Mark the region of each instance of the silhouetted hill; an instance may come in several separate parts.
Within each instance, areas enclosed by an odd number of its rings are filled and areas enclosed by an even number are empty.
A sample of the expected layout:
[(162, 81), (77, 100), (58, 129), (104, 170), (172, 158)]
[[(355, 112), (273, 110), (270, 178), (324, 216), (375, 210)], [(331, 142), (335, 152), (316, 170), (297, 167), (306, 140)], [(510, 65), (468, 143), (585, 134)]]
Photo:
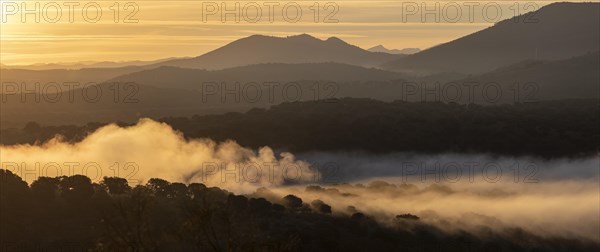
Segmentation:
[[(522, 99), (545, 100), (583, 98), (589, 98), (600, 99), (600, 76), (598, 72), (600, 68), (600, 55), (598, 51), (581, 56), (559, 61), (538, 61), (530, 60), (497, 69), (497, 70), (476, 76), (472, 76), (455, 82), (460, 83), (479, 83), (483, 85), (487, 83), (495, 83), (502, 87), (502, 90), (508, 93), (512, 90), (518, 90)], [(503, 98), (512, 99), (509, 94)]]
[(599, 50), (600, 44), (600, 3), (556, 3), (545, 6), (537, 11), (502, 21), (489, 28), (458, 39), (385, 64), (383, 68), (409, 72), (427, 73), (444, 72), (479, 73), (492, 70), (498, 67), (529, 59), (546, 60), (556, 60), (568, 58)]
[(378, 66), (385, 62), (402, 57), (385, 53), (374, 53), (349, 44), (337, 38), (333, 37), (326, 40), (321, 40), (306, 34), (292, 36), (284, 38), (259, 35), (255, 35), (240, 39), (215, 50), (194, 58), (174, 60), (163, 62), (155, 66), (171, 66), (187, 68), (193, 68), (213, 70), (264, 63), (314, 63), (333, 62), (364, 66)]
[(227, 83), (232, 84), (236, 82), (245, 83), (256, 82), (260, 83), (265, 82), (286, 82), (307, 80), (344, 82), (365, 81), (384, 81), (402, 78), (402, 74), (371, 68), (365, 68), (351, 65), (336, 63), (310, 63), (292, 64), (270, 63), (231, 68), (222, 70), (215, 70), (189, 69), (173, 67), (164, 67), (132, 73), (117, 77), (111, 80), (119, 82), (131, 82), (160, 87), (194, 89), (201, 89), (202, 83), (212, 82), (217, 83)]
[[(36, 96), (31, 94), (23, 95), (19, 92), (6, 94), (2, 101), (1, 127), (21, 127), (29, 121), (37, 121), (44, 124), (85, 123), (89, 121), (134, 121), (142, 117), (158, 118), (168, 116), (185, 116), (247, 111), (252, 108), (264, 108), (284, 102), (307, 101), (347, 97), (376, 99), (383, 101), (403, 100), (407, 101), (448, 102), (488, 104), (535, 102), (558, 99), (599, 99), (600, 79), (596, 70), (600, 68), (599, 52), (559, 61), (525, 61), (511, 65), (480, 75), (466, 77), (454, 73), (438, 74), (416, 79), (405, 79), (397, 73), (348, 65), (332, 63), (298, 64), (264, 64), (213, 71), (167, 67), (133, 73), (100, 85), (101, 97), (96, 101), (96, 88), (70, 90), (62, 84), (63, 92), (58, 96), (50, 94)], [(84, 69), (77, 71), (55, 70), (63, 73), (63, 77), (73, 72), (72, 78), (91, 78), (80, 74), (89, 71)], [(35, 73), (28, 78), (50, 78), (34, 71), (17, 70), (26, 73)], [(460, 99), (454, 99), (456, 90), (451, 85), (460, 87)], [(484, 96), (483, 87), (495, 86), (487, 91), (492, 94)], [(501, 90), (499, 99), (495, 101), (496, 87)], [(202, 90), (204, 84), (212, 86), (210, 90)], [(476, 84), (472, 94), (468, 85)], [(43, 85), (40, 91), (55, 91), (51, 88), (46, 90)], [(126, 102), (132, 97), (136, 102)], [(238, 80), (241, 84), (236, 86)]]
[(242, 106), (242, 104), (231, 103), (227, 104), (220, 104), (216, 107), (202, 101), (202, 96), (200, 92), (190, 90), (159, 88), (146, 85), (118, 83), (104, 83), (84, 88), (64, 89), (60, 94), (6, 94), (1, 105), (2, 112), (0, 118), (2, 128), (18, 126), (29, 121), (37, 121), (48, 125), (77, 124), (93, 121), (105, 122), (110, 121), (122, 121), (131, 122), (136, 121), (141, 117), (158, 118), (171, 115), (188, 116), (196, 114), (203, 114), (220, 113), (224, 111), (245, 111), (247, 106), (237, 110), (234, 106)]

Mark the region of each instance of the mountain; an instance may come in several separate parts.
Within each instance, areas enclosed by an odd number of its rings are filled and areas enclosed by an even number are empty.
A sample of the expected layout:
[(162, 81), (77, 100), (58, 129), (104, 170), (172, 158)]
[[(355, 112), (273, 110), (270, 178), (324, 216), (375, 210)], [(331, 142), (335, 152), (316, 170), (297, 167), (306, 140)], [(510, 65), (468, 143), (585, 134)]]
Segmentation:
[(502, 155), (559, 157), (585, 153), (591, 155), (596, 155), (600, 136), (600, 109), (597, 100), (579, 100), (543, 101), (536, 103), (491, 106), (461, 105), (450, 103), (428, 102), (385, 102), (368, 99), (344, 98), (329, 102), (315, 101), (285, 103), (265, 109), (253, 109), (244, 114), (229, 114), (166, 119), (167, 123), (190, 138), (209, 138), (219, 141), (233, 139), (244, 146), (258, 147), (265, 146), (301, 153), (308, 151), (363, 151), (383, 153), (413, 152), (438, 153), (494, 153)]
[(595, 52), (584, 55), (564, 60), (554, 61), (544, 61), (528, 60), (497, 69), (487, 73), (466, 78), (451, 82), (458, 83), (476, 83), (483, 85), (494, 83), (502, 89), (503, 100), (509, 102), (514, 102), (516, 93), (519, 99), (517, 102), (533, 102), (541, 100), (576, 99), (600, 99), (600, 75), (597, 73), (600, 68), (600, 52)]
[[(96, 89), (90, 89), (91, 94), (84, 94), (81, 89), (64, 90), (60, 96), (51, 95), (45, 96), (37, 103), (31, 95), (26, 96), (28, 102), (23, 102), (20, 94), (6, 94), (2, 103), (1, 127), (21, 127), (31, 120), (46, 124), (78, 124), (94, 121), (134, 121), (141, 117), (159, 118), (169, 116), (185, 116), (247, 111), (252, 108), (265, 108), (285, 102), (310, 101), (349, 97), (377, 99), (383, 101), (403, 100), (408, 101), (424, 101), (419, 90), (415, 90), (414, 95), (406, 95), (409, 85), (457, 83), (461, 88), (463, 83), (479, 83), (474, 102), (481, 104), (491, 104), (481, 99), (481, 87), (488, 83), (496, 83), (501, 87), (503, 99), (493, 104), (518, 102), (589, 98), (598, 99), (600, 78), (597, 71), (600, 67), (600, 54), (596, 52), (564, 60), (554, 61), (539, 61), (529, 60), (506, 66), (484, 74), (458, 78), (454, 81), (447, 81), (453, 76), (463, 76), (451, 73), (434, 75), (407, 82), (398, 74), (380, 70), (333, 63), (299, 64), (265, 64), (214, 71), (165, 67), (124, 75), (112, 81), (119, 82), (135, 82), (135, 85), (108, 82), (99, 85), (102, 94), (98, 100), (92, 100), (96, 93)], [(296, 79), (301, 71), (306, 71), (306, 78), (329, 79), (347, 77), (329, 86), (322, 82), (315, 88), (315, 81), (298, 81), (300, 97), (296, 97), (297, 88), (288, 90), (291, 94), (284, 94), (283, 89), (287, 83), (283, 83), (271, 90), (260, 84), (259, 79)], [(229, 84), (227, 89), (206, 93), (198, 87), (203, 81), (232, 82), (243, 77), (247, 82), (256, 81), (260, 91), (253, 88), (245, 89), (248, 85), (235, 89)], [(517, 87), (520, 100), (515, 100), (515, 83), (520, 83)], [(470, 91), (464, 88), (461, 97), (466, 98)], [(445, 97), (454, 96), (454, 89), (450, 89)], [(442, 93), (444, 89), (432, 89)], [(470, 101), (461, 100), (457, 103), (465, 103)], [(312, 73), (318, 69), (329, 69)], [(53, 101), (54, 97), (59, 97), (57, 102)], [(533, 88), (526, 83), (534, 83)], [(360, 78), (366, 81), (354, 81)], [(367, 81), (376, 78), (380, 80)]]
[(383, 45), (379, 45), (368, 49), (368, 51), (373, 52), (380, 52), (392, 54), (405, 54), (403, 55), (413, 54), (417, 53), (421, 51), (419, 48), (405, 48), (400, 50), (398, 49), (388, 49), (383, 46)]
[(295, 64), (269, 63), (238, 67), (221, 70), (210, 70), (169, 67), (164, 66), (154, 69), (131, 73), (116, 77), (108, 82), (129, 82), (166, 88), (200, 89), (203, 82), (225, 83), (232, 84), (236, 82), (245, 83), (256, 82), (260, 83), (269, 82), (286, 82), (310, 80), (319, 81), (349, 82), (360, 81), (385, 81), (403, 78), (402, 74), (371, 68), (366, 68), (352, 65), (336, 63), (307, 63)]
[[(48, 125), (75, 124), (84, 124), (88, 122), (113, 122), (117, 121), (134, 122), (143, 117), (156, 118), (171, 116), (184, 116), (214, 114), (235, 111), (244, 111), (248, 109), (247, 104), (217, 104), (217, 106), (203, 102), (201, 93), (197, 91), (154, 87), (145, 85), (132, 85), (107, 83), (97, 84), (94, 88), (88, 88), (63, 89), (61, 93), (56, 95), (49, 95), (39, 94), (35, 96), (31, 94), (23, 97), (20, 93), (14, 93), (3, 95), (3, 101), (1, 107), (0, 119), (2, 128), (21, 127), (31, 120)], [(36, 97), (39, 97), (39, 101), (35, 101)], [(21, 101), (26, 98), (26, 102)]]
[(473, 73), (482, 73), (503, 66), (529, 59), (544, 60), (559, 60), (599, 50), (600, 40), (600, 3), (554, 3), (543, 7), (538, 10), (500, 22), (491, 27), (458, 39), (385, 64), (382, 68), (396, 71), (423, 73), (448, 72)]
[[(26, 95), (26, 102), (22, 101), (21, 89), (7, 93), (3, 102), (1, 115), (2, 127), (21, 127), (30, 120), (54, 125), (64, 123), (78, 124), (93, 121), (134, 121), (141, 117), (159, 118), (169, 116), (190, 116), (196, 114), (209, 114), (244, 111), (257, 107), (263, 108), (284, 102), (311, 100), (350, 96), (372, 96), (371, 92), (391, 93), (386, 87), (366, 81), (380, 81), (396, 80), (403, 77), (398, 73), (337, 63), (283, 64), (282, 63), (253, 65), (222, 70), (208, 70), (171, 67), (159, 67), (151, 70), (137, 69), (109, 68), (70, 70), (44, 70), (40, 71), (8, 69), (3, 69), (3, 84), (12, 82), (29, 84), (25, 91), (43, 93), (61, 92), (60, 95)], [(227, 90), (217, 89), (212, 93), (204, 92), (202, 82), (226, 83)], [(80, 82), (73, 91), (65, 86), (65, 82)], [(96, 82), (98, 88), (81, 88), (89, 82)], [(49, 88), (48, 82), (56, 82), (61, 89)], [(266, 86), (265, 82), (277, 82), (272, 89)], [(124, 73), (110, 80), (102, 77)], [(42, 82), (38, 90), (31, 86), (37, 82)], [(243, 84), (236, 90), (234, 84), (239, 81)], [(99, 89), (99, 100), (94, 100)], [(365, 80), (362, 85), (356, 83)], [(33, 100), (39, 97), (39, 101)]]
[(332, 37), (324, 41), (306, 34), (292, 36), (284, 38), (259, 35), (255, 35), (237, 40), (215, 50), (194, 58), (171, 60), (154, 65), (157, 66), (169, 66), (213, 70), (265, 63), (315, 63), (332, 62), (371, 67), (378, 66), (384, 63), (401, 57), (402, 56), (376, 52), (370, 52), (353, 45), (347, 43), (338, 38)]

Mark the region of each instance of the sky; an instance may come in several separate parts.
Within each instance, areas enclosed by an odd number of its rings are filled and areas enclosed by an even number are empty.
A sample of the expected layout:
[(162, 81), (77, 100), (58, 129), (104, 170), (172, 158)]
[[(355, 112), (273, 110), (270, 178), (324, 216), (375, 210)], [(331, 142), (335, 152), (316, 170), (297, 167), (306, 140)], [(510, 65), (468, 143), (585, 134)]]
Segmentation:
[(450, 41), (494, 25), (498, 21), (541, 8), (552, 1), (421, 1), (268, 1), (163, 1), (155, 0), (133, 1), (104, 0), (94, 1), (10, 1), (0, 0), (0, 27), (1, 63), (9, 65), (99, 61), (155, 60), (160, 58), (198, 56), (238, 39), (255, 34), (286, 36), (307, 33), (322, 39), (334, 36), (365, 49), (381, 44), (389, 48), (426, 48)]

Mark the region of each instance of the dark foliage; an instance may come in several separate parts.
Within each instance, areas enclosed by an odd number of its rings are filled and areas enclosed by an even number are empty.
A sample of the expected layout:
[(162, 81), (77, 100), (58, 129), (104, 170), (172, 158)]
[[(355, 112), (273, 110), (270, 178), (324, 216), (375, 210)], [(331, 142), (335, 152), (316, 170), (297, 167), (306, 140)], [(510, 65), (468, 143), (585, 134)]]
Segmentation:
[[(410, 102), (383, 102), (367, 99), (342, 99), (280, 104), (269, 109), (254, 109), (244, 114), (234, 113), (186, 118), (166, 118), (162, 120), (183, 133), (188, 138), (209, 138), (219, 141), (232, 139), (244, 146), (256, 148), (264, 146), (297, 152), (308, 151), (341, 151), (396, 152), (403, 151), (427, 153), (449, 152), (466, 153), (490, 153), (504, 155), (529, 155), (545, 157), (561, 157), (596, 154), (600, 140), (600, 112), (598, 100), (568, 100), (521, 104), (490, 106)], [(91, 123), (84, 126), (61, 126), (37, 127), (32, 123), (22, 130), (10, 129), (2, 131), (1, 143), (7, 145), (48, 140), (58, 134), (73, 142), (79, 141), (103, 124)]]
[(410, 214), (401, 214), (393, 225), (381, 225), (363, 213), (355, 212), (351, 215), (331, 215), (331, 207), (319, 200), (311, 202), (313, 211), (305, 207), (297, 196), (289, 195), (282, 200), (290, 206), (274, 204), (265, 199), (233, 194), (218, 188), (210, 188), (200, 184), (171, 183), (161, 179), (152, 179), (145, 185), (139, 185), (132, 188), (119, 178), (106, 178), (98, 184), (81, 175), (53, 178), (41, 177), (29, 186), (19, 177), (6, 170), (0, 170), (0, 244), (2, 251), (443, 251), (597, 251), (599, 244), (562, 238), (543, 238), (519, 229), (510, 229), (500, 233), (488, 231), (477, 235), (466, 232), (447, 234), (436, 228), (421, 222), (418, 217)]

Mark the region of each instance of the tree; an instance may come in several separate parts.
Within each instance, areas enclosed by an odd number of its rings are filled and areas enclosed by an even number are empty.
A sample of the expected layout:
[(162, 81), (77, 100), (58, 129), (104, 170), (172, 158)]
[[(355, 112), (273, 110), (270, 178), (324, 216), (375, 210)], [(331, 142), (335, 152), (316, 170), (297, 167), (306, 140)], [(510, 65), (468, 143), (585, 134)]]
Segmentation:
[(302, 199), (294, 195), (291, 194), (286, 196), (283, 199), (286, 206), (290, 208), (298, 208), (302, 207), (303, 202)]
[(94, 189), (91, 181), (88, 177), (81, 175), (75, 175), (68, 177), (63, 177), (60, 181), (60, 188), (61, 196), (68, 202), (72, 204), (85, 204), (91, 198), (94, 193)]
[(130, 192), (131, 188), (128, 184), (127, 180), (123, 178), (113, 177), (104, 177), (102, 181), (101, 180), (101, 185), (103, 185), (107, 187), (109, 193), (113, 195), (117, 195), (124, 194)]
[(147, 186), (154, 195), (158, 197), (168, 197), (171, 195), (170, 184), (168, 181), (161, 179), (157, 178), (153, 178), (148, 181)]
[(54, 201), (59, 194), (59, 189), (60, 179), (58, 178), (40, 177), (31, 184), (31, 189), (33, 196), (38, 201), (46, 205)]
[(228, 198), (228, 205), (235, 211), (233, 212), (238, 212), (242, 211), (246, 209), (248, 205), (248, 200), (246, 197), (239, 195), (230, 194)]
[(311, 202), (311, 205), (317, 212), (326, 214), (330, 214), (332, 213), (331, 206), (328, 205), (323, 202), (324, 201), (319, 200), (315, 200)]
[(0, 229), (0, 241), (20, 242), (28, 236), (30, 222), (31, 220), (30, 216), (32, 208), (31, 194), (27, 183), (19, 177), (8, 170), (0, 169), (0, 223), (2, 226)]
[(402, 219), (413, 220), (417, 220), (421, 219), (417, 216), (409, 213), (404, 214), (396, 215), (396, 219), (398, 220)]

